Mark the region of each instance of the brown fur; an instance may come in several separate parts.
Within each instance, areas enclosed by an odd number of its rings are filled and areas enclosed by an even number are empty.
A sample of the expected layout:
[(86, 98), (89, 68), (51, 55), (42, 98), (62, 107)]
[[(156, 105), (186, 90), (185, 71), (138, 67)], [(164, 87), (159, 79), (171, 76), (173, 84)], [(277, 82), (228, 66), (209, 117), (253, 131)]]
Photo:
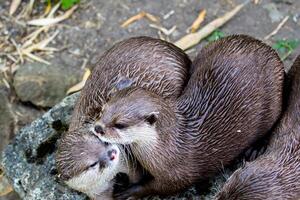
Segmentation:
[(300, 115), (300, 57), (299, 55), (288, 74), (291, 85), (289, 89), (288, 105), (281, 119), (277, 125), (272, 135), (270, 143), (265, 154), (260, 157), (255, 161), (245, 164), (245, 166), (239, 169), (231, 176), (217, 195), (217, 200), (293, 200), (300, 199)]
[(133, 82), (132, 86), (138, 86), (146, 89), (160, 95), (166, 99), (179, 97), (188, 79), (188, 73), (191, 62), (186, 54), (181, 50), (170, 43), (157, 39), (146, 37), (137, 37), (125, 40), (117, 44), (105, 53), (101, 57), (81, 93), (79, 101), (77, 102), (70, 126), (71, 130), (81, 127), (87, 123), (92, 122), (101, 114), (102, 107), (109, 99), (116, 84), (123, 79), (128, 79)]
[[(119, 43), (103, 54), (95, 67), (91, 76), (87, 82), (76, 105), (68, 133), (63, 136), (61, 142), (59, 143), (56, 162), (57, 162), (58, 170), (61, 175), (66, 180), (82, 173), (88, 166), (89, 155), (81, 156), (77, 149), (84, 152), (94, 152), (89, 149), (91, 140), (95, 140), (95, 138), (91, 138), (89, 128), (100, 114), (104, 105), (111, 97), (115, 87), (123, 79), (132, 81), (132, 86), (138, 86), (158, 94), (167, 99), (173, 99), (179, 96), (187, 82), (189, 69), (191, 62), (188, 57), (183, 51), (171, 44), (161, 40), (147, 37), (137, 37), (125, 40)], [(79, 136), (78, 141), (76, 137), (81, 134), (88, 134), (85, 136)], [(97, 146), (91, 145), (97, 147), (98, 152), (102, 150)]]
[(57, 168), (59, 172), (61, 180), (67, 180), (77, 175), (88, 168), (96, 160), (101, 156), (106, 153), (106, 150), (109, 145), (102, 142), (91, 134), (80, 133), (79, 131), (75, 132), (72, 132), (72, 134), (66, 134), (59, 142), (59, 152), (56, 157)]
[[(198, 181), (210, 178), (224, 166), (228, 165), (232, 161), (246, 148), (259, 138), (266, 134), (271, 128), (281, 113), (283, 79), (284, 75), (283, 65), (275, 51), (268, 46), (257, 40), (249, 36), (230, 36), (210, 44), (200, 51), (192, 65), (191, 77), (183, 93), (178, 99), (164, 100), (159, 96), (140, 88), (128, 89), (115, 96), (107, 105), (99, 122), (113, 131), (109, 134), (97, 135), (105, 141), (117, 141), (122, 144), (122, 139), (117, 131), (125, 131), (133, 125), (146, 127), (153, 126), (157, 132), (157, 140), (149, 138), (154, 142), (142, 142), (143, 138), (148, 138), (141, 132), (134, 134), (140, 134), (140, 139), (129, 144), (134, 155), (142, 165), (154, 178), (145, 184), (135, 185), (123, 193), (116, 195), (117, 199), (125, 199), (129, 197), (139, 197), (151, 194), (157, 194), (168, 195), (179, 191)], [(148, 123), (150, 113), (158, 113), (156, 123)], [(119, 130), (112, 124), (124, 123), (126, 127)]]

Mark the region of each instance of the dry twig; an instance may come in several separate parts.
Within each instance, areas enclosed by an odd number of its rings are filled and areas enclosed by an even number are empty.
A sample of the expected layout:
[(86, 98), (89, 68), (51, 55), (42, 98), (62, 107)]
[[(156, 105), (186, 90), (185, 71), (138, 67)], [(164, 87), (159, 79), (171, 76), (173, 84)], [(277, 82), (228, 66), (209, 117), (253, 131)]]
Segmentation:
[(154, 28), (160, 31), (167, 36), (168, 36), (173, 33), (176, 29), (178, 27), (174, 26), (172, 28), (168, 29), (165, 28), (161, 26), (153, 24), (148, 25), (152, 28)]
[(215, 30), (223, 25), (227, 22), (233, 17), (244, 7), (246, 3), (236, 6), (233, 10), (232, 10), (227, 13), (223, 16), (214, 20), (202, 28), (202, 29), (195, 33), (192, 33), (188, 34), (180, 39), (176, 42), (175, 41), (175, 45), (184, 50), (185, 50), (199, 43), (202, 39), (206, 37), (210, 34)]
[(0, 184), (1, 182), (0, 189), (0, 197), (3, 196), (4, 196), (9, 193), (13, 191), (13, 189), (6, 177), (1, 173), (0, 176)]
[(85, 71), (82, 81), (77, 84), (73, 86), (69, 89), (68, 88), (67, 95), (81, 90), (84, 86), (87, 80), (91, 73), (91, 71), (87, 68), (86, 67)]
[[(67, 11), (62, 15), (55, 18), (44, 18), (32, 20), (27, 22), (27, 24), (37, 26), (43, 26), (52, 25), (58, 23), (67, 19), (71, 16), (76, 9), (77, 9), (78, 5), (77, 5), (73, 7)], [(50, 12), (49, 16), (51, 14)]]
[(9, 11), (10, 16), (11, 15), (13, 15), (18, 8), (21, 2), (21, 0), (12, 0)]
[(265, 40), (267, 40), (273, 36), (278, 33), (278, 32), (284, 25), (288, 20), (289, 18), (289, 16), (286, 16), (278, 25), (271, 33), (264, 37)]
[(131, 17), (121, 24), (121, 27), (124, 28), (131, 24), (132, 23), (145, 17), (149, 19), (149, 20), (153, 22), (157, 22), (159, 21), (158, 18), (151, 14), (143, 11), (138, 14)]

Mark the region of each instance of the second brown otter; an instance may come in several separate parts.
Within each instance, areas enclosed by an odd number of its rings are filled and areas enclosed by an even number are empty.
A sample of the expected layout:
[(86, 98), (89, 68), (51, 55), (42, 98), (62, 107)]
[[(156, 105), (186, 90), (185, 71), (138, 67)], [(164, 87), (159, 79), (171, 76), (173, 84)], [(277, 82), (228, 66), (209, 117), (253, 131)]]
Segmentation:
[(288, 74), (289, 86), (287, 90), (289, 92), (288, 96), (287, 105), (283, 115), (272, 134), (271, 140), (266, 152), (256, 160), (246, 164), (241, 168), (234, 172), (217, 195), (216, 200), (291, 200), (300, 199), (300, 115), (300, 57), (299, 55)]
[[(94, 132), (102, 140), (106, 142), (129, 145), (133, 154), (141, 164), (153, 177), (149, 182), (134, 185), (124, 192), (116, 195), (116, 199), (125, 199), (129, 197), (137, 198), (151, 194), (169, 195), (182, 190), (199, 181), (209, 179), (225, 166), (229, 164), (246, 148), (268, 132), (279, 117), (281, 110), (284, 71), (283, 65), (275, 51), (268, 46), (257, 40), (247, 36), (230, 36), (215, 42), (202, 49), (192, 64), (192, 75), (182, 95), (176, 100), (166, 100), (151, 92), (140, 88), (129, 88), (121, 91), (106, 104), (102, 117), (96, 122)], [(117, 128), (111, 124), (118, 124)]]

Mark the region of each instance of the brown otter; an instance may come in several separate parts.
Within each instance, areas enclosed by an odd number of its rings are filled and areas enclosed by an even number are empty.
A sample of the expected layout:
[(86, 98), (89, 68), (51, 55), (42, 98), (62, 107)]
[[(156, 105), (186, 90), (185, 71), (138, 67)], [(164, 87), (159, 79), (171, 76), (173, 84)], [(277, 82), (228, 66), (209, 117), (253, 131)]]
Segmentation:
[(235, 171), (225, 184), (216, 197), (217, 200), (284, 200), (293, 200), (300, 199), (300, 117), (300, 57), (299, 55), (288, 73), (288, 79), (290, 83), (288, 98), (287, 103), (287, 107), (284, 111), (283, 115), (276, 126), (271, 138), (270, 143), (265, 153), (253, 162), (246, 163), (245, 166)]
[(102, 107), (108, 100), (113, 92), (116, 85), (121, 88), (129, 85), (142, 87), (159, 95), (166, 99), (176, 98), (180, 95), (189, 78), (188, 75), (191, 62), (187, 55), (180, 49), (172, 44), (161, 40), (143, 36), (128, 39), (118, 43), (102, 55), (100, 59), (97, 63), (90, 78), (87, 80), (86, 84), (81, 92), (80, 98), (76, 105), (70, 126), (70, 130), (74, 130), (92, 122), (101, 114)]
[[(123, 161), (130, 159), (130, 154), (127, 159), (124, 153), (120, 155), (121, 161), (118, 162), (114, 161), (112, 167), (104, 168), (108, 170), (91, 170), (89, 158), (95, 160), (93, 156), (95, 150), (98, 154), (105, 152), (107, 148), (103, 144), (92, 140), (99, 139), (94, 136), (85, 135), (77, 136), (81, 134), (89, 134), (89, 127), (100, 114), (104, 103), (108, 101), (115, 89), (119, 90), (130, 85), (142, 87), (159, 95), (166, 99), (174, 99), (180, 95), (188, 79), (188, 73), (191, 62), (186, 54), (174, 45), (164, 41), (147, 37), (138, 37), (125, 40), (117, 44), (102, 55), (93, 72), (82, 91), (74, 111), (68, 133), (62, 136), (61, 141), (58, 146), (57, 156), (56, 160), (59, 174), (68, 185), (87, 194), (92, 197), (96, 192), (100, 195), (103, 190), (106, 195), (111, 192), (115, 174), (121, 171), (129, 172), (130, 180), (132, 180), (136, 173), (130, 169), (135, 167), (135, 163), (128, 163)], [(91, 174), (96, 178), (90, 180), (86, 174)], [(84, 154), (79, 153), (76, 148), (84, 149)], [(88, 156), (90, 151), (92, 157)], [(100, 183), (104, 184), (101, 188)], [(95, 185), (95, 187), (90, 186)]]
[[(64, 144), (60, 146), (59, 153), (56, 158), (58, 170), (60, 173), (60, 179), (66, 182), (66, 184), (72, 188), (85, 193), (92, 199), (111, 199), (114, 182), (113, 179), (118, 172), (128, 172), (128, 168), (122, 160), (124, 156), (121, 156), (119, 149), (116, 145), (105, 144), (90, 134), (86, 134), (78, 132), (70, 134), (67, 134), (60, 142)], [(68, 157), (68, 162), (66, 159)]]
[(196, 182), (210, 178), (223, 167), (227, 165), (245, 149), (271, 129), (281, 112), (283, 80), (284, 74), (283, 64), (277, 54), (272, 48), (257, 40), (248, 36), (240, 35), (227, 37), (210, 44), (201, 50), (192, 64), (191, 77), (181, 96), (177, 99), (166, 100), (151, 92), (141, 88), (127, 88), (116, 94), (105, 106), (101, 118), (94, 124), (94, 132), (101, 140), (111, 143), (126, 144), (130, 146), (133, 154), (145, 169), (152, 175), (153, 179), (144, 184), (135, 184), (124, 192), (116, 195), (116, 199), (125, 199), (129, 197), (137, 198), (151, 194), (168, 195), (182, 190)]

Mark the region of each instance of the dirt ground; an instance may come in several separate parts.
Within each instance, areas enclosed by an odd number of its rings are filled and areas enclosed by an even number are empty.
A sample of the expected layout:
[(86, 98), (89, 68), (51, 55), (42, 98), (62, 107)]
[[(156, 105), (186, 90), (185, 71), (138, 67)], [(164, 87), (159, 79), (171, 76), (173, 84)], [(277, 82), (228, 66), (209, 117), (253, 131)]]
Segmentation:
[[(203, 23), (206, 24), (229, 11), (239, 4), (245, 2), (244, 0), (174, 0), (170, 1), (124, 0), (109, 1), (99, 0), (82, 0), (79, 6), (68, 20), (62, 22), (49, 29), (49, 34), (59, 31), (58, 36), (51, 42), (49, 46), (57, 48), (61, 51), (55, 53), (50, 57), (46, 55), (42, 55), (43, 59), (52, 61), (57, 60), (61, 68), (68, 68), (71, 72), (76, 73), (82, 76), (84, 72), (83, 67), (92, 68), (101, 54), (115, 43), (128, 37), (144, 35), (158, 38), (160, 34), (157, 29), (151, 27), (152, 22), (146, 19), (142, 19), (135, 22), (124, 28), (120, 26), (126, 19), (143, 11), (150, 13), (160, 19), (161, 26), (169, 30), (175, 26), (175, 30), (169, 35), (161, 34), (169, 41), (174, 42), (186, 34), (186, 31), (197, 17), (202, 8), (207, 10), (207, 15)], [(251, 1), (232, 19), (220, 29), (225, 35), (236, 34), (246, 34), (264, 40), (264, 37), (274, 30), (285, 17), (289, 16), (288, 20), (276, 34), (265, 42), (271, 45), (281, 39), (296, 39), (300, 40), (300, 0), (260, 0), (257, 5)], [(0, 0), (0, 39), (9, 36), (17, 41), (32, 29), (17, 23), (14, 17), (9, 16), (8, 12), (11, 1)], [(22, 102), (14, 92), (14, 88), (12, 84), (14, 79), (15, 72), (9, 74), (11, 80), (9, 90), (11, 91), (4, 93), (9, 97), (11, 105), (17, 105), (27, 114), (23, 117), (18, 117), (19, 124), (24, 125), (40, 115), (48, 109)], [(287, 69), (299, 53), (300, 55), (300, 45), (284, 62)], [(193, 58), (201, 47), (208, 42), (204, 40), (199, 44), (186, 52)], [(42, 12), (45, 6), (44, 5), (35, 5), (32, 18)], [(3, 50), (0, 45), (0, 64), (6, 59), (6, 55), (2, 54)], [(12, 192), (11, 194), (5, 197), (0, 197), (0, 199), (17, 199)], [(23, 1), (22, 6), (26, 5), (29, 1)], [(11, 130), (15, 132), (19, 127)]]

